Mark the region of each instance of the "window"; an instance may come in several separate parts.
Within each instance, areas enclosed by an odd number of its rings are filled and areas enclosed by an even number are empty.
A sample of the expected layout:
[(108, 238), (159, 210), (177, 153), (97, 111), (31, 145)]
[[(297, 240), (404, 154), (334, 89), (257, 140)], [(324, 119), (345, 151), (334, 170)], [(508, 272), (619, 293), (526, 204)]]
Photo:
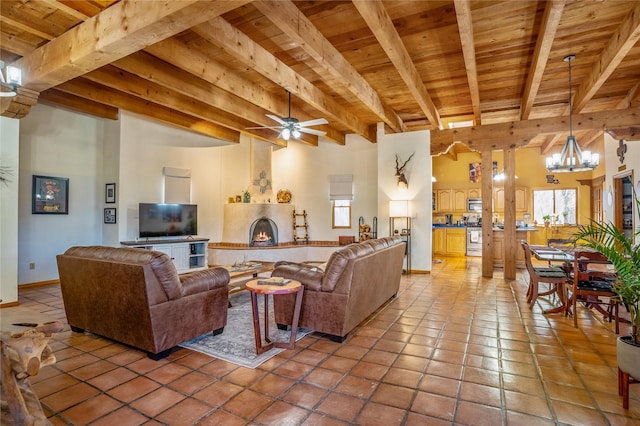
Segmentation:
[(544, 223), (543, 217), (547, 215), (551, 217), (551, 222), (560, 223), (577, 224), (577, 189), (559, 189), (557, 190), (533, 190), (534, 219), (536, 223)]
[(335, 230), (335, 228), (351, 228), (351, 200), (334, 200), (332, 206), (332, 226)]

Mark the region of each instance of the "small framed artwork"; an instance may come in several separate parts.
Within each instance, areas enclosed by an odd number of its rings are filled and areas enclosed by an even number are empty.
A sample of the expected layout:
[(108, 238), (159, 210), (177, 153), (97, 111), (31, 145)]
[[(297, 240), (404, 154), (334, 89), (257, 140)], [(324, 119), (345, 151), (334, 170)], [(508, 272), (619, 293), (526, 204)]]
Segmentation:
[(115, 224), (116, 222), (116, 208), (105, 208), (104, 211), (104, 223), (107, 224)]
[(68, 214), (69, 179), (67, 178), (33, 175), (32, 188), (32, 214)]
[(409, 229), (402, 229), (401, 231), (401, 235), (409, 235), (410, 231)]
[(114, 183), (107, 183), (105, 189), (105, 202), (108, 203), (115, 203), (116, 201), (116, 184)]
[(235, 200), (236, 203), (242, 203), (242, 196), (240, 195), (236, 195)]

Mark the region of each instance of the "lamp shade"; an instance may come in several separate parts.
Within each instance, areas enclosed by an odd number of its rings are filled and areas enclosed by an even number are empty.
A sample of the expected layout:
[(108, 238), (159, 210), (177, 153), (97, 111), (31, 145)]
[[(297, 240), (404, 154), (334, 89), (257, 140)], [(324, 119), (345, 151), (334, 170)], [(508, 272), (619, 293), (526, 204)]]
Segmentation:
[(389, 217), (411, 217), (410, 206), (409, 200), (389, 200)]

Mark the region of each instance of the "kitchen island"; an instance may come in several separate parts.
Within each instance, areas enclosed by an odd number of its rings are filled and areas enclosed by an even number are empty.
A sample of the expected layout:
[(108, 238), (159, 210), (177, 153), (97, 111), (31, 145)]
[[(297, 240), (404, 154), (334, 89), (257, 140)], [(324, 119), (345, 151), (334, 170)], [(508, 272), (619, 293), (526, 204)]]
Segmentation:
[[(524, 255), (524, 251), (520, 245), (520, 241), (524, 240), (528, 242), (530, 241), (530, 236), (532, 232), (537, 232), (536, 228), (532, 226), (525, 227), (516, 227), (516, 268), (522, 269), (526, 268)], [(493, 264), (494, 268), (504, 268), (504, 230), (498, 227), (493, 227)]]

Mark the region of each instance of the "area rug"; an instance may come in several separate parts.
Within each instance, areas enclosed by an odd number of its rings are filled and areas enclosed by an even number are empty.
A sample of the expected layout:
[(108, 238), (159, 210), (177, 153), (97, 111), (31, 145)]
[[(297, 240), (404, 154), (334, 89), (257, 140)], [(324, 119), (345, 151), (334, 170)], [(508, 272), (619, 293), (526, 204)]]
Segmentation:
[[(242, 291), (228, 297), (232, 305), (228, 310), (227, 324), (222, 334), (214, 336), (209, 333), (198, 337), (182, 344), (180, 346), (226, 361), (249, 368), (255, 368), (286, 349), (278, 348), (273, 348), (260, 355), (256, 355), (255, 339), (253, 331), (253, 320), (250, 293), (246, 291)], [(268, 297), (270, 304), (269, 310), (270, 318), (269, 330), (272, 340), (281, 341), (288, 341), (290, 337), (290, 331), (280, 330), (276, 327), (273, 318), (273, 297)], [(264, 333), (264, 324), (263, 297), (258, 297), (258, 301), (262, 331)], [(296, 342), (313, 331), (299, 328), (296, 335)]]

